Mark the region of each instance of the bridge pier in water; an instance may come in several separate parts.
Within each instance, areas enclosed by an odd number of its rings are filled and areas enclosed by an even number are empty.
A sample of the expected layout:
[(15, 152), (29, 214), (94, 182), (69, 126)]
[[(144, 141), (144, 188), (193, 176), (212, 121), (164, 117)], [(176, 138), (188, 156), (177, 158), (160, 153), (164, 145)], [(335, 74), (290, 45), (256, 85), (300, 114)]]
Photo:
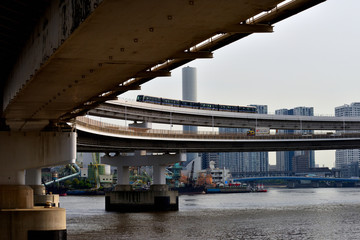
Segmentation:
[[(167, 184), (166, 186), (165, 170), (168, 165), (182, 161), (183, 157), (183, 153), (173, 154), (151, 155), (141, 154), (145, 152), (136, 151), (133, 156), (129, 156), (115, 155), (116, 156), (105, 155), (102, 159), (102, 163), (108, 164), (117, 167), (118, 171), (118, 182), (113, 191), (106, 193), (105, 200), (105, 207), (106, 211), (129, 212), (165, 211), (178, 211), (178, 191), (169, 191)], [(150, 186), (150, 190), (134, 190), (129, 183), (129, 166), (153, 166), (153, 184)]]
[(28, 132), (24, 133), (12, 132), (0, 132), (0, 152), (2, 153), (0, 173), (0, 231), (2, 239), (11, 239), (16, 240), (29, 239), (66, 239), (66, 210), (58, 207), (58, 195), (45, 195), (44, 189), (41, 185), (41, 168), (45, 167), (65, 164), (74, 162), (76, 155), (76, 133), (70, 132), (63, 133), (57, 132)]

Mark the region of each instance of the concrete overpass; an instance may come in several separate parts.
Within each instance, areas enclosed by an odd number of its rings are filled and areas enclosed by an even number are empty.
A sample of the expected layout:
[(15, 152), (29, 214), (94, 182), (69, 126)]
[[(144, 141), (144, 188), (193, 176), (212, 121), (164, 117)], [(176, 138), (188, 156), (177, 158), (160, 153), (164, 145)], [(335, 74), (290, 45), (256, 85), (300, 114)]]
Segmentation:
[(0, 229), (3, 238), (24, 239), (31, 235), (34, 239), (49, 238), (50, 234), (57, 234), (56, 239), (66, 235), (65, 209), (34, 209), (34, 200), (42, 198), (41, 181), (41, 167), (74, 162), (76, 150), (76, 133), (62, 129), (64, 123), (104, 102), (132, 89), (138, 89), (140, 85), (158, 76), (169, 76), (171, 70), (197, 58), (211, 58), (213, 51), (255, 32), (272, 32), (272, 25), (326, 0), (301, 0), (287, 1), (281, 0), (231, 1), (204, 0), (188, 1), (140, 0), (136, 1), (98, 0), (79, 1), (45, 0), (28, 1), (24, 0), (5, 0), (0, 2), (0, 59), (1, 63), (0, 80), (0, 131), (0, 152), (2, 153), (0, 175)]
[(338, 117), (316, 116), (292, 116), (264, 114), (252, 114), (229, 112), (216, 111), (192, 109), (137, 102), (133, 101), (119, 99), (115, 101), (110, 101), (100, 104), (97, 108), (89, 110), (86, 114), (96, 116), (117, 119), (123, 119), (144, 122), (159, 123), (179, 125), (189, 125), (213, 127), (247, 128), (266, 127), (273, 129), (317, 130), (330, 130), (349, 131), (360, 130), (360, 117)]
[[(272, 25), (326, 0), (306, 0), (286, 1), (282, 0), (230, 1), (203, 0), (191, 1), (176, 0), (172, 1), (157, 0), (151, 1), (143, 0), (137, 1), (95, 0), (74, 2), (62, 1), (40, 1), (48, 6), (40, 8), (27, 18), (29, 2), (20, 0), (16, 2), (3, 2), (0, 6), (18, 14), (10, 15), (1, 22), (3, 35), (9, 36), (2, 45), (2, 62), (6, 68), (3, 72), (0, 91), (2, 102), (1, 113), (4, 125), (15, 131), (41, 130), (50, 123), (54, 124), (71, 119), (120, 94), (132, 89), (138, 89), (140, 85), (158, 76), (169, 76), (171, 70), (197, 58), (211, 58), (213, 51), (255, 32), (272, 32)], [(26, 40), (17, 42), (12, 40), (23, 36), (15, 33), (29, 29), (25, 34)], [(35, 21), (28, 21), (31, 16)]]
[(89, 118), (81, 117), (75, 122), (78, 135), (77, 147), (78, 151), (85, 152), (130, 152), (144, 150), (152, 152), (256, 152), (279, 151), (314, 150), (345, 149), (350, 149), (359, 148), (360, 144), (360, 133), (352, 133), (335, 136), (324, 134), (315, 134), (310, 136), (294, 135), (245, 136), (247, 134), (220, 134), (216, 132), (184, 133), (181, 131), (159, 130), (151, 130), (145, 131), (140, 129), (138, 130), (101, 122)]

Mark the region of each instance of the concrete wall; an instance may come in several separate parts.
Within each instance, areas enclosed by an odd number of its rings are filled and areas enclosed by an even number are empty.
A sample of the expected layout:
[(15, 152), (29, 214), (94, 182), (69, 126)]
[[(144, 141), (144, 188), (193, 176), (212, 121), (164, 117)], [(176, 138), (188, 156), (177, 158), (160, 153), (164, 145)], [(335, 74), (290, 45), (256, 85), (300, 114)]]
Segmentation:
[[(14, 175), (16, 171), (32, 168), (39, 168), (49, 166), (53, 166), (71, 163), (74, 163), (76, 158), (76, 133), (72, 132), (61, 133), (49, 132), (29, 132), (25, 133), (15, 132), (10, 133), (8, 132), (0, 132), (0, 152), (2, 153), (1, 162), (4, 163), (0, 169), (0, 184), (22, 184), (19, 182), (13, 182), (16, 176)], [(26, 179), (23, 175), (23, 181)]]

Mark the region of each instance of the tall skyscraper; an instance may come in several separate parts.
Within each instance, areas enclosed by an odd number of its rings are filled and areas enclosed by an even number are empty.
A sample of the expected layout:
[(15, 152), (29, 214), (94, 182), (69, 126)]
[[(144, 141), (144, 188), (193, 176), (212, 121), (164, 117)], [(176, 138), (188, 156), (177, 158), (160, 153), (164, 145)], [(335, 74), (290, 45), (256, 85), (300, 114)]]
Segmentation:
[[(230, 152), (226, 153), (220, 153), (218, 164), (220, 169), (224, 167), (229, 169), (231, 173), (242, 172), (264, 172), (268, 171), (269, 162), (268, 161), (268, 152)], [(219, 128), (219, 133), (245, 133), (250, 129), (236, 128)], [(249, 105), (256, 107), (259, 114), (267, 114), (267, 105)]]
[[(349, 149), (345, 150), (336, 150), (335, 168), (341, 169), (343, 178), (344, 177), (359, 176), (359, 172), (358, 168), (360, 167), (360, 149)], [(344, 117), (344, 124), (346, 124), (346, 117), (356, 117), (360, 116), (360, 102), (354, 102), (349, 105), (347, 104), (335, 108), (335, 117)], [(357, 164), (357, 168), (353, 166)]]
[[(210, 168), (210, 162), (212, 161), (218, 164), (219, 160), (219, 153), (215, 152), (204, 152), (206, 153), (201, 153), (202, 163), (201, 169), (206, 169)], [(215, 166), (218, 167), (220, 166)]]
[[(190, 67), (186, 67), (182, 68), (182, 100), (193, 101), (197, 101), (197, 81), (196, 68)], [(186, 132), (197, 132), (197, 126), (183, 126), (183, 131)]]
[[(307, 169), (315, 167), (315, 154), (313, 150), (308, 151), (288, 151), (276, 152), (276, 165), (278, 171), (283, 171), (296, 172), (294, 171), (302, 172)], [(297, 107), (293, 109), (280, 109), (275, 111), (275, 115), (293, 115), (310, 116), (314, 116), (314, 111), (313, 107)], [(301, 124), (299, 130), (278, 130), (278, 134), (311, 134), (314, 132), (311, 130), (305, 130), (301, 129)]]
[[(182, 68), (182, 100), (195, 101), (197, 101), (197, 81), (196, 68), (190, 67), (186, 67)], [(187, 153), (186, 156), (186, 162), (182, 164), (186, 165), (185, 166), (192, 161), (198, 158), (198, 153)], [(186, 132), (197, 132), (197, 126), (183, 126), (183, 131)]]

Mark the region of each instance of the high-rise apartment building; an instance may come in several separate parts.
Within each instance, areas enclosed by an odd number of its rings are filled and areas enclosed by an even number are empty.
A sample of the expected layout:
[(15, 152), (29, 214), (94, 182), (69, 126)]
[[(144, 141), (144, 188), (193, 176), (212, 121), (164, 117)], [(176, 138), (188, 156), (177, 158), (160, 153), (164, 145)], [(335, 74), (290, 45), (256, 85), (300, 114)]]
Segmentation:
[[(295, 172), (303, 172), (310, 168), (315, 168), (315, 154), (313, 150), (308, 151), (288, 151), (276, 152), (276, 165), (278, 171)], [(314, 116), (314, 111), (313, 107), (297, 107), (292, 109), (280, 109), (275, 111), (275, 115), (293, 115), (310, 116)], [(299, 130), (278, 130), (277, 133), (280, 134), (311, 134), (314, 132), (311, 130), (305, 130), (301, 129), (301, 123)]]
[[(359, 176), (359, 172), (357, 168), (354, 168), (354, 164), (355, 166), (356, 162), (358, 167), (360, 166), (360, 149), (349, 149), (345, 150), (336, 150), (336, 154), (335, 165), (336, 168), (341, 170), (342, 172), (342, 176), (344, 177)], [(360, 102), (354, 102), (349, 105), (347, 104), (335, 108), (335, 116), (338, 117), (356, 117), (360, 116)], [(346, 119), (344, 119), (344, 123), (346, 124)], [(351, 169), (355, 169), (356, 170), (351, 170)]]
[[(231, 173), (235, 174), (238, 172), (267, 172), (269, 163), (268, 156), (268, 152), (228, 152), (226, 153), (219, 153), (219, 157), (218, 166), (220, 168), (224, 168), (224, 167), (229, 169)], [(245, 133), (250, 129), (236, 128), (219, 128), (219, 133)], [(267, 105), (249, 105), (257, 108), (258, 113), (263, 114), (267, 114)]]

